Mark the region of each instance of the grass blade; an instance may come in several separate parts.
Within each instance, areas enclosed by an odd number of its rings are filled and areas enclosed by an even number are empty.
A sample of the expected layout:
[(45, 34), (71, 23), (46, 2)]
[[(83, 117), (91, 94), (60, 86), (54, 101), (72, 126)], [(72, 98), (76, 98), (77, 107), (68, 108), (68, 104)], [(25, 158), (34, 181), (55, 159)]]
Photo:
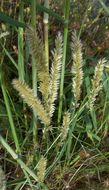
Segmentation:
[(0, 12), (0, 20), (9, 24), (16, 27), (20, 27), (25, 28), (26, 26), (27, 25), (21, 22), (17, 22), (19, 21), (13, 19), (5, 14), (6, 13)]

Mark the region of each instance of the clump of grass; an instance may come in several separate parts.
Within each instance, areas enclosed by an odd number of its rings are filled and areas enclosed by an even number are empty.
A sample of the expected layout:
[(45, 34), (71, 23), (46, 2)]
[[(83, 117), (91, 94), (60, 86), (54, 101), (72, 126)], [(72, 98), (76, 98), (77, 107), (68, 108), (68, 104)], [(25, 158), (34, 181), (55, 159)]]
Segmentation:
[[(78, 109), (67, 110), (65, 113), (63, 102), (64, 93), (63, 89), (64, 85), (64, 78), (66, 57), (68, 30), (68, 21), (70, 10), (70, 0), (65, 0), (65, 8), (64, 38), (64, 45), (62, 35), (59, 33), (56, 38), (55, 43), (55, 47), (52, 53), (51, 68), (49, 68), (48, 35), (48, 30), (45, 36), (45, 48), (43, 43), (35, 29), (36, 19), (36, 1), (32, 1), (32, 5), (34, 9), (34, 20), (31, 28), (29, 25), (26, 30), (26, 35), (29, 42), (30, 48), (34, 63), (32, 75), (33, 89), (29, 88), (26, 82), (24, 82), (24, 78), (20, 80), (14, 79), (12, 83), (14, 87), (19, 93), (19, 94), (28, 105), (29, 107), (33, 109), (33, 114), (36, 119), (32, 122), (27, 118), (26, 134), (22, 127), (21, 131), (17, 130), (19, 136), (20, 132), (25, 139), (23, 140), (19, 138), (19, 142), (22, 144), (21, 149), (22, 154), (26, 152), (31, 157), (27, 159), (27, 164), (23, 161), (24, 157), (21, 157), (14, 152), (8, 144), (10, 136), (7, 135), (8, 138), (6, 142), (0, 135), (0, 141), (7, 151), (19, 165), (21, 168), (25, 177), (23, 182), (19, 179), (20, 183), (16, 185), (16, 189), (26, 189), (30, 184), (30, 189), (39, 189), (39, 187), (44, 187), (41, 189), (47, 189), (43, 184), (46, 177), (48, 187), (50, 182), (47, 178), (54, 171), (53, 179), (56, 176), (59, 186), (53, 187), (55, 189), (63, 189), (69, 186), (63, 187), (64, 176), (65, 171), (65, 181), (66, 179), (66, 169), (68, 166), (69, 185), (70, 187), (70, 183), (78, 174), (84, 175), (83, 172), (85, 171), (89, 172), (90, 168), (86, 168), (86, 164), (90, 165), (89, 161), (91, 158), (91, 164), (97, 165), (99, 161), (99, 156), (103, 157), (100, 151), (97, 160), (95, 155), (90, 158), (91, 154), (87, 157), (83, 155), (85, 153), (79, 149), (85, 150), (88, 145), (91, 150), (91, 144), (89, 145), (87, 140), (87, 134), (89, 134), (90, 139), (94, 142), (100, 139), (96, 134), (96, 129), (93, 130), (94, 123), (96, 119), (92, 113), (87, 111), (86, 107), (87, 103), (87, 96)], [(78, 106), (78, 104), (81, 100), (82, 84), (86, 74), (83, 74), (83, 67), (82, 44), (75, 31), (72, 36), (72, 43), (71, 45), (73, 62), (71, 74), (72, 75), (72, 86), (69, 91), (73, 93), (75, 105)], [(88, 104), (90, 110), (94, 107), (97, 96), (102, 87), (101, 83), (104, 65), (106, 61), (103, 59), (99, 61), (96, 67), (92, 81), (92, 87), (89, 83), (89, 89), (91, 88)], [(53, 121), (55, 124), (49, 134), (44, 136), (44, 131), (49, 131), (45, 129), (51, 124), (56, 107), (55, 101), (58, 99), (58, 94), (60, 79), (61, 78), (58, 120), (60, 128), (56, 127), (57, 122), (56, 119), (56, 115)], [(35, 141), (31, 142), (32, 135), (40, 139), (36, 138), (40, 144)], [(44, 124), (44, 129), (42, 130), (40, 122), (36, 122), (37, 118)], [(36, 175), (29, 167), (37, 169), (37, 177)], [(92, 172), (96, 169), (98, 173), (100, 167), (98, 166), (92, 169)], [(20, 123), (24, 126), (23, 118), (22, 116)], [(69, 174), (69, 165), (72, 171)], [(63, 114), (63, 121), (61, 122), (62, 112)], [(105, 122), (99, 127), (103, 128)], [(31, 149), (27, 150), (31, 143)], [(34, 147), (31, 155), (30, 150)], [(36, 93), (38, 89), (41, 93)], [(83, 92), (83, 96), (87, 93)], [(46, 164), (49, 167), (46, 169)], [(68, 108), (69, 104), (65, 106)], [(45, 137), (45, 140), (41, 137)], [(94, 144), (92, 146), (94, 150)], [(104, 157), (108, 157), (106, 154)], [(5, 190), (5, 187), (1, 190)], [(37, 81), (37, 76), (38, 78), (38, 84)], [(42, 153), (44, 156), (41, 157)], [(57, 149), (57, 144), (59, 145)], [(37, 165), (37, 160), (39, 161)], [(58, 132), (59, 129), (60, 135)]]
[[(33, 91), (27, 84), (15, 78), (12, 83), (14, 87), (19, 93), (20, 95), (28, 105), (28, 106), (32, 108), (34, 112), (36, 112), (39, 118), (44, 124), (44, 128), (43, 132), (46, 131), (46, 126), (50, 126), (52, 117), (56, 107), (55, 102), (58, 97), (58, 92), (61, 73), (62, 64), (61, 59), (62, 61), (62, 53), (63, 44), (62, 35), (59, 33), (56, 38), (55, 43), (55, 48), (52, 53), (53, 59), (50, 71), (49, 71), (46, 63), (44, 58), (44, 54), (43, 43), (38, 36), (37, 32), (34, 31), (34, 29), (28, 27), (26, 31), (27, 36), (30, 43), (30, 48), (32, 53), (36, 59), (36, 63), (38, 70), (38, 74), (39, 90), (43, 96), (39, 99), (36, 95), (35, 97)], [(59, 138), (56, 136), (57, 140), (54, 140), (50, 146), (48, 142), (47, 146), (49, 147), (46, 154), (48, 155), (49, 150), (52, 150), (52, 146), (54, 146), (54, 149), (58, 150), (57, 153), (56, 159), (53, 163), (53, 165), (50, 169), (46, 168), (47, 160), (42, 156), (37, 166), (37, 176), (38, 182), (43, 183), (45, 176), (45, 171), (48, 176), (49, 174), (49, 169), (53, 170), (54, 166), (58, 163), (58, 159), (60, 160), (64, 153), (66, 157), (73, 159), (71, 155), (72, 143), (72, 134), (73, 130), (78, 124), (78, 119), (80, 112), (82, 115), (82, 110), (76, 114), (74, 113), (70, 113), (70, 111), (66, 111), (63, 117), (62, 126), (60, 130), (61, 134), (60, 133)], [(72, 39), (72, 50), (73, 62), (72, 71), (73, 77), (72, 82), (73, 82), (72, 86), (72, 90), (74, 95), (75, 104), (76, 106), (81, 98), (81, 92), (82, 88), (83, 78), (84, 77), (82, 67), (83, 69), (82, 47), (81, 42), (75, 31), (74, 31)], [(94, 76), (92, 80), (92, 87), (89, 99), (90, 101), (90, 105), (94, 103), (97, 96), (101, 87), (100, 85), (105, 61), (104, 59), (101, 59), (95, 69)], [(60, 137), (61, 137), (58, 149), (54, 145)], [(52, 139), (46, 139), (50, 137), (45, 135), (45, 138), (43, 143), (47, 142)], [(58, 152), (63, 145), (62, 152)], [(68, 144), (68, 153), (65, 148)], [(36, 43), (34, 40), (32, 39), (36, 39)], [(74, 119), (72, 118), (74, 114)]]
[[(33, 110), (36, 110), (42, 121), (47, 125), (51, 124), (50, 123), (49, 120), (52, 116), (55, 109), (55, 100), (57, 99), (57, 95), (59, 86), (59, 82), (61, 70), (61, 65), (62, 65), (61, 61), (62, 57), (62, 45), (63, 45), (62, 41), (62, 37), (60, 33), (57, 36), (55, 42), (55, 48), (53, 52), (52, 53), (53, 57), (53, 61), (50, 74), (49, 74), (46, 63), (44, 53), (43, 44), (35, 30), (29, 27), (28, 27), (26, 31), (26, 33), (30, 43), (30, 48), (32, 53), (36, 59), (36, 62), (38, 70), (39, 89), (42, 94), (42, 104), (41, 104), (37, 98), (37, 104), (33, 94), (26, 84), (24, 84), (17, 80), (15, 80), (14, 79), (13, 84), (17, 91), (18, 90), (23, 99), (25, 99), (25, 100), (29, 106), (33, 108)], [(39, 105), (42, 106), (43, 103), (43, 105), (44, 107), (40, 109), (40, 113), (39, 113), (38, 109)], [(41, 116), (41, 115), (39, 114), (42, 114), (42, 119)], [(43, 101), (44, 99), (44, 103)], [(43, 112), (42, 110), (43, 108)], [(45, 112), (44, 110), (45, 108)], [(45, 113), (46, 111), (46, 115)], [(48, 113), (48, 117), (47, 115)]]

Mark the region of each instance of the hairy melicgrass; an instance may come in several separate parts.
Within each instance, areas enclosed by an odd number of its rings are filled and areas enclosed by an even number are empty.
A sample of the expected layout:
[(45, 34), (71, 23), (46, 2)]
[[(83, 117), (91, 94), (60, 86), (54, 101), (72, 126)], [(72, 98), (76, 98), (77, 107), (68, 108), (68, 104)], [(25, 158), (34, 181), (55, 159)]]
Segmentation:
[(0, 189), (2, 190), (6, 190), (6, 178), (3, 170), (2, 169), (1, 165), (0, 167)]
[(57, 97), (57, 95), (59, 84), (60, 74), (61, 70), (62, 48), (63, 43), (62, 41), (62, 37), (59, 33), (55, 41), (55, 47), (56, 45), (54, 52), (52, 52), (53, 56), (53, 61), (51, 69), (50, 75), (47, 67), (48, 67), (45, 61), (44, 50), (42, 41), (39, 38), (37, 33), (31, 28), (27, 28), (27, 29), (26, 33), (30, 43), (30, 46), (32, 53), (36, 59), (36, 62), (38, 70), (39, 89), (41, 91), (44, 102), (45, 108), (49, 114), (50, 119), (51, 118), (55, 109), (54, 103)]
[[(56, 188), (60, 189), (65, 188), (63, 182), (68, 171), (68, 183), (72, 182), (80, 174), (84, 175), (84, 171), (105, 171), (106, 167), (99, 167), (99, 159), (103, 159), (108, 161), (109, 154), (99, 153), (100, 157), (93, 160), (93, 158), (101, 145), (100, 141), (104, 139), (102, 134), (104, 127), (108, 129), (108, 113), (107, 115), (109, 96), (107, 90), (109, 86), (108, 83), (103, 81), (104, 87), (104, 91), (99, 95), (99, 91), (101, 88), (102, 77), (105, 81), (105, 72), (103, 72), (103, 67), (99, 65), (99, 62), (105, 62), (104, 59), (100, 60), (95, 68), (91, 65), (91, 72), (87, 72), (87, 59), (89, 62), (89, 55), (86, 60), (84, 55), (84, 75), (83, 70), (82, 45), (80, 40), (76, 33), (73, 33), (72, 42), (72, 55), (73, 61), (70, 62), (71, 59), (68, 46), (68, 62), (74, 65), (69, 65), (65, 68), (68, 69), (65, 84), (65, 92), (64, 89), (65, 65), (67, 55), (66, 54), (67, 48), (68, 24), (70, 9), (70, 0), (64, 0), (64, 42), (60, 33), (56, 37), (54, 50), (52, 51), (49, 45), (48, 36), (48, 15), (59, 15), (52, 13), (47, 4), (49, 2), (45, 0), (45, 6), (40, 6), (36, 0), (22, 0), (26, 3), (32, 5), (27, 7), (32, 12), (30, 20), (32, 27), (28, 25), (26, 31), (27, 41), (30, 46), (30, 50), (33, 58), (29, 57), (29, 49), (26, 53), (28, 58), (24, 61), (24, 52), (22, 47), (24, 47), (23, 30), (20, 30), (19, 36), (18, 53), (21, 53), (18, 57), (18, 65), (14, 62), (13, 55), (8, 49), (3, 47), (3, 54), (7, 55), (9, 59), (7, 60), (13, 62), (14, 69), (13, 69), (15, 76), (17, 72), (17, 68), (23, 66), (21, 71), (19, 70), (18, 77), (20, 79), (14, 79), (13, 82), (14, 87), (23, 99), (33, 111), (33, 116), (24, 103), (23, 110), (21, 101), (14, 96), (13, 98), (9, 98), (14, 92), (7, 91), (7, 85), (1, 81), (1, 88), (3, 93), (4, 101), (0, 107), (3, 113), (0, 115), (0, 122), (2, 119), (2, 115), (5, 115), (7, 124), (9, 119), (11, 127), (9, 131), (8, 128), (3, 129), (3, 135), (6, 135), (7, 141), (0, 134), (0, 141), (6, 151), (4, 158), (4, 168), (8, 171), (6, 167), (8, 161), (16, 167), (14, 164), (18, 163), (18, 169), (15, 174), (19, 174), (19, 179), (10, 181), (9, 178), (8, 188), (21, 189), (50, 189), (50, 183), (55, 182)], [(39, 36), (36, 27), (37, 20), (36, 15), (36, 10), (41, 10), (47, 18), (47, 20), (44, 19), (44, 43)], [(106, 98), (100, 104), (94, 103), (98, 94), (100, 99), (106, 93)], [(82, 157), (81, 154), (81, 150), (87, 150), (93, 154), (89, 154), (90, 158)], [(78, 35), (83, 34), (84, 19)], [(22, 6), (18, 8), (22, 13), (25, 11)], [(7, 152), (12, 155), (14, 162), (8, 156)], [(93, 163), (96, 169), (89, 168)], [(60, 88), (59, 101), (58, 98), (59, 85), (60, 83)], [(43, 132), (46, 131), (45, 139), (43, 139)], [(16, 110), (11, 108), (14, 102)], [(57, 106), (59, 102), (58, 116), (57, 115)], [(21, 143), (21, 150), (18, 151), (19, 145)], [(16, 153), (13, 149), (17, 149), (18, 155)], [(104, 110), (101, 109), (105, 102)], [(11, 130), (13, 139), (10, 138), (11, 136), (10, 132)], [(27, 80), (26, 73), (28, 73), (28, 82)], [(90, 78), (93, 74), (92, 83)], [(88, 106), (94, 108), (89, 110)], [(27, 119), (27, 123), (25, 123), (25, 116)], [(62, 127), (58, 128), (58, 123)], [(19, 21), (23, 22), (22, 17)], [(63, 23), (62, 17), (60, 16), (62, 23)], [(48, 167), (46, 170), (46, 161)], [(72, 71), (68, 71), (70, 67)], [(26, 84), (30, 84), (31, 88)], [(4, 87), (5, 93), (4, 95), (3, 87)], [(57, 182), (57, 180), (59, 185), (57, 188)], [(70, 88), (67, 88), (67, 83)], [(44, 184), (47, 183), (48, 187)], [(66, 88), (68, 89), (66, 93)]]
[(104, 66), (106, 62), (106, 60), (105, 59), (101, 59), (101, 61), (100, 59), (97, 65), (96, 64), (94, 75), (92, 81), (92, 87), (89, 97), (89, 107), (91, 111), (94, 105), (95, 99), (96, 101), (96, 96), (97, 96), (102, 87), (101, 81), (102, 81), (103, 72)]
[(45, 173), (46, 169), (47, 162), (46, 158), (45, 158), (42, 156), (39, 161), (38, 164), (37, 168), (37, 172), (38, 182), (42, 182), (40, 183), (44, 182)]
[(50, 123), (48, 116), (47, 118), (47, 114), (46, 111), (38, 98), (34, 96), (34, 94), (32, 90), (23, 82), (19, 80), (15, 79), (14, 79), (12, 83), (14, 87), (19, 93), (20, 95), (28, 105), (32, 108), (34, 112), (36, 112), (39, 117), (43, 123), (46, 123), (44, 124), (49, 125), (49, 121)]
[(73, 79), (72, 80), (73, 84), (72, 85), (72, 90), (74, 94), (74, 98), (76, 103), (76, 105), (79, 99), (80, 99), (81, 91), (81, 87), (83, 80), (83, 73), (82, 68), (83, 64), (82, 55), (82, 46), (78, 36), (77, 35), (75, 31), (72, 36), (72, 45), (71, 43), (72, 53), (73, 61), (72, 72), (74, 75)]
[(51, 118), (53, 115), (54, 109), (55, 111), (55, 107), (54, 103), (57, 98), (57, 96), (59, 85), (59, 81), (61, 74), (62, 58), (62, 50), (63, 42), (61, 34), (58, 34), (58, 35), (55, 41), (55, 46), (56, 46), (54, 51), (52, 52), (53, 56), (53, 60), (50, 76), (50, 82), (49, 97), (50, 101), (49, 99), (49, 112)]
[(34, 57), (36, 62), (38, 73), (38, 81), (40, 82), (40, 86), (39, 89), (42, 94), (44, 101), (46, 107), (48, 99), (49, 83), (49, 75), (48, 70), (45, 59), (44, 48), (42, 40), (40, 39), (36, 31), (32, 28), (28, 27), (26, 31), (27, 37), (28, 41), (29, 39), (30, 45), (30, 49), (32, 53), (32, 54)]
[(63, 143), (66, 139), (68, 133), (70, 121), (70, 113), (68, 111), (64, 113), (63, 119), (63, 123), (61, 129), (61, 143)]

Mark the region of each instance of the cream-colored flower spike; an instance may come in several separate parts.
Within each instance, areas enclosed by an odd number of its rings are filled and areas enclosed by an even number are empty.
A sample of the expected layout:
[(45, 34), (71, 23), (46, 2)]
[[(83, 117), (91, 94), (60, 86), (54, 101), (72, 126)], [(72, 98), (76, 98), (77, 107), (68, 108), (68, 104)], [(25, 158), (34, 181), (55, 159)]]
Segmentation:
[(43, 155), (39, 161), (37, 168), (37, 172), (38, 170), (37, 174), (38, 182), (42, 182), (43, 184), (44, 180), (45, 174), (47, 162), (46, 158), (44, 158)]
[(20, 95), (28, 105), (30, 107), (36, 112), (40, 119), (44, 124), (49, 125), (49, 121), (50, 122), (47, 114), (43, 106), (40, 101), (37, 97), (34, 97), (34, 93), (33, 93), (32, 89), (29, 88), (28, 85), (21, 81), (16, 79), (15, 78), (12, 82), (12, 83), (14, 87), (19, 93)]
[(32, 27), (28, 27), (26, 30), (26, 35), (29, 42), (30, 48), (30, 50), (36, 61), (36, 62), (38, 73), (39, 89), (42, 94), (44, 101), (45, 107), (47, 108), (48, 101), (48, 97), (49, 87), (50, 86), (49, 81), (50, 80), (49, 77), (49, 69), (46, 64), (44, 49), (44, 46), (42, 41), (39, 37), (37, 33)]
[(65, 142), (64, 141), (66, 138), (68, 133), (70, 121), (70, 113), (68, 111), (64, 113), (63, 120), (63, 124), (61, 128), (61, 142)]
[(55, 109), (55, 101), (57, 98), (58, 91), (59, 87), (59, 82), (61, 73), (62, 59), (63, 42), (63, 41), (60, 32), (56, 38), (55, 43), (55, 50), (52, 52), (53, 56), (53, 60), (50, 76), (50, 82), (49, 97), (49, 114), (51, 118)]
[(72, 36), (72, 42), (71, 46), (72, 50), (72, 56), (73, 60), (72, 73), (74, 76), (72, 80), (72, 89), (76, 103), (77, 103), (80, 98), (81, 92), (81, 87), (83, 80), (83, 72), (82, 68), (83, 64), (82, 53), (82, 45), (80, 40), (75, 31)]
[(92, 107), (93, 109), (94, 103), (98, 94), (102, 87), (102, 84), (101, 84), (103, 72), (104, 66), (107, 61), (104, 59), (100, 59), (96, 67), (95, 68), (94, 77), (93, 75), (92, 83), (92, 87), (89, 97), (89, 107), (91, 111)]

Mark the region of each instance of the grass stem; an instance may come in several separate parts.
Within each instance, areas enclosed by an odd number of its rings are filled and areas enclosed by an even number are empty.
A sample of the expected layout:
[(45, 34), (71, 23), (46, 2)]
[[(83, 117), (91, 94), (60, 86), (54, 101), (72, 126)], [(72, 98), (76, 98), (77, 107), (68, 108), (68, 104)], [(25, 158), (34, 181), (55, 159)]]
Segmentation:
[(62, 114), (63, 98), (63, 94), (64, 82), (65, 69), (66, 57), (67, 47), (68, 31), (68, 25), (70, 10), (70, 0), (64, 0), (64, 8), (65, 6), (64, 11), (64, 19), (65, 17), (64, 26), (64, 39), (63, 54), (63, 58), (62, 67), (61, 80), (60, 87), (59, 102), (58, 117), (58, 124), (60, 125), (61, 118)]
[[(49, 69), (49, 46), (48, 33), (48, 14), (44, 12), (44, 17), (43, 21), (44, 25), (44, 36), (45, 50), (45, 56), (47, 67), (48, 65), (48, 71)], [(49, 8), (49, 1), (47, 0), (45, 0), (45, 7), (48, 8)]]
[[(37, 96), (37, 69), (36, 62), (34, 56), (32, 56), (32, 81), (34, 96)], [(32, 27), (33, 27), (35, 31), (36, 27), (36, 2), (37, 4), (36, 0), (32, 0), (31, 3), (31, 9), (32, 13), (31, 18), (32, 16), (31, 21)], [(37, 140), (37, 116), (36, 112), (33, 111), (33, 143), (36, 144)]]
[[(23, 81), (24, 81), (24, 53), (23, 48), (24, 50), (23, 35), (23, 31), (24, 33), (23, 28), (19, 27), (18, 32), (18, 69), (19, 79)], [(23, 16), (24, 8), (24, 4), (21, 0), (20, 4), (19, 15), (19, 21), (22, 22), (23, 22), (23, 20), (24, 14)]]

